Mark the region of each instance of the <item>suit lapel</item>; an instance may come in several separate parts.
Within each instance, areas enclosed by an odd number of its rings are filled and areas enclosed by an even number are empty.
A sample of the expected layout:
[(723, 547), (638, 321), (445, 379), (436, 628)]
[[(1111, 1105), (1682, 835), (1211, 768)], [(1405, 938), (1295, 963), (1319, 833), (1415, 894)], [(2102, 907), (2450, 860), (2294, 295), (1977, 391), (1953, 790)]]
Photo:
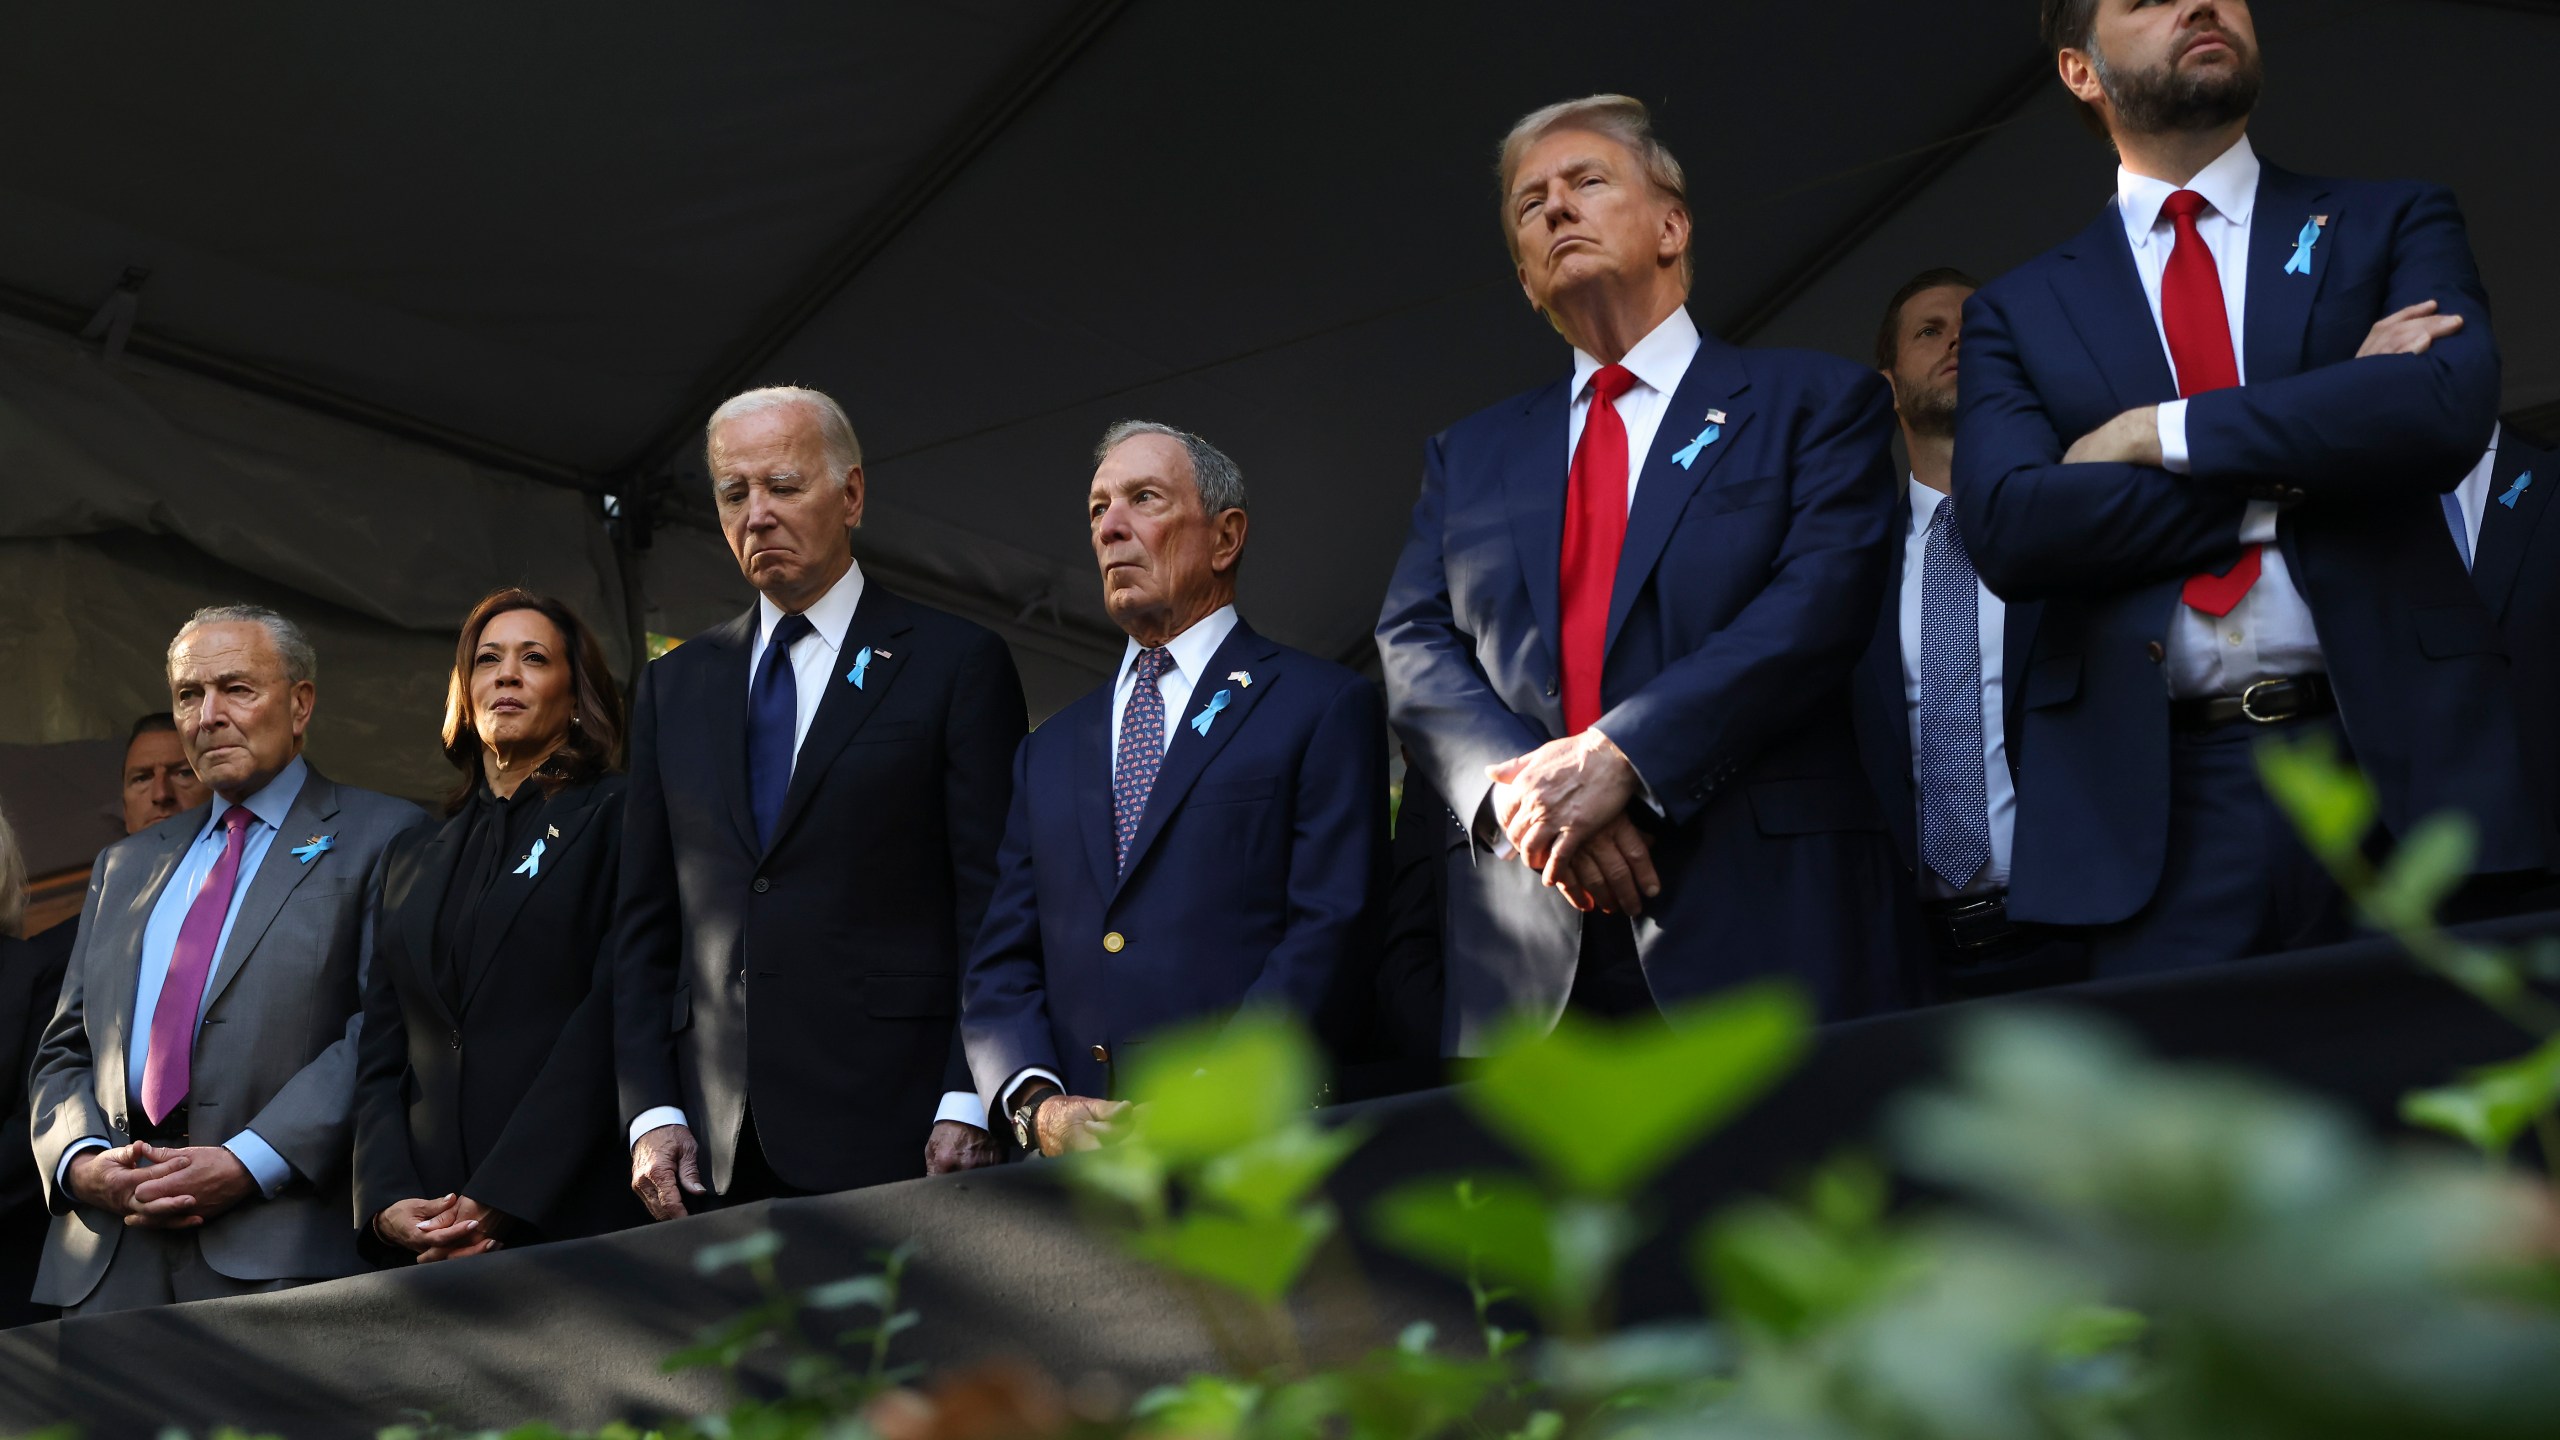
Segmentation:
[(449, 998), (437, 978), (435, 959), (436, 928), (454, 867), (458, 862), (463, 834), (469, 822), (467, 810), (448, 819), (420, 848), (402, 893), (385, 896), (385, 910), (400, 917), (398, 926), (403, 956), (413, 973), (417, 990), (430, 996), (449, 1027), (453, 1018)]
[(2018, 767), (2018, 741), (2022, 726), (2024, 679), (2040, 617), (2043, 601), (2004, 602), (2002, 700), (2006, 759), (2014, 773)]
[[(1127, 865), (1119, 873), (1113, 896), (1138, 869), (1150, 846), (1200, 775), (1248, 721), (1253, 709), (1281, 679), (1275, 667), (1267, 663), (1278, 651), (1240, 620), (1194, 681), (1193, 691), (1156, 779), (1132, 842)], [(1204, 735), (1193, 724), (1222, 694), (1228, 698)], [(1254, 675), (1250, 687), (1224, 678), (1240, 668)]]
[[(140, 862), (145, 868), (139, 888), (121, 916), (122, 930), (112, 957), (90, 967), (89, 973), (101, 979), (110, 1043), (102, 1049), (95, 1071), (113, 1110), (124, 1110), (130, 1036), (148, 1022), (135, 1016), (141, 952), (149, 922), (181, 860), (203, 830), (210, 808), (209, 804), (164, 823), (153, 832), (159, 848)], [(92, 954), (102, 956), (108, 953), (93, 943)]]
[(690, 642), (713, 647), (719, 660), (707, 669), (705, 681), (713, 690), (704, 709), (710, 729), (708, 750), (727, 798), (730, 815), (742, 844), (751, 855), (758, 847), (750, 800), (747, 766), (747, 724), (750, 705), (751, 667), (759, 610), (752, 606), (743, 615)]
[(511, 856), (502, 864), (494, 894), (484, 904), (462, 982), (459, 1010), (467, 1013), (476, 992), (494, 966), (492, 962), (526, 901), (559, 869), (582, 836), (593, 813), (596, 792), (591, 785), (580, 791), (543, 801), (535, 833), (543, 846), (541, 858), (531, 874), (517, 873), (526, 855)]
[(1901, 618), (1906, 546), (1913, 517), (1907, 478), (1898, 486), (1894, 517), (1889, 530), (1888, 575), (1876, 633), (1853, 678), (1861, 694), (1857, 712), (1868, 716), (1876, 732), (1867, 742), (1879, 785), (1902, 799), (1887, 815), (1888, 829), (1908, 868), (1917, 863), (1908, 702), (1904, 692)]
[(2177, 398), (2177, 388), (2162, 339), (2133, 260), (2118, 207), (2112, 201), (2089, 228), (2062, 249), (2061, 254), (2076, 263), (2051, 282), (2058, 302), (2108, 382), (2117, 412)]
[[(303, 786), (269, 846), (232, 923), (231, 931), (206, 990), (203, 1008), (208, 1010), (218, 1001), (293, 891), (310, 875), (332, 866), (332, 856), (325, 850), (306, 863), (290, 852), (331, 831), (330, 821), (338, 813), (337, 788), (315, 769), (308, 769)], [(351, 865), (358, 862), (338, 858), (336, 865)]]
[(1504, 474), (1504, 493), (1522, 575), (1528, 589), (1532, 612), (1550, 658), (1559, 656), (1559, 607), (1562, 524), (1567, 495), (1570, 459), (1566, 443), (1569, 432), (1570, 384), (1560, 381), (1531, 395), (1522, 413), (1518, 438), (1508, 451)]
[[(2310, 276), (2285, 272), (2302, 229), (2312, 216), (2324, 212), (2323, 193), (2311, 180), (2265, 164), (2253, 206), (2243, 327), (2246, 381), (2260, 384), (2293, 376), (2302, 369), (2305, 339), (2313, 303), (2329, 269), (2326, 259), (2335, 241), (2325, 232), (2312, 250)], [(2331, 215), (2328, 228), (2333, 232), (2340, 221)]]
[(1116, 759), (1112, 750), (1110, 721), (1118, 680), (1117, 674), (1100, 694), (1100, 705), (1088, 705), (1068, 720), (1075, 726), (1071, 744), (1074, 752), (1074, 822), (1081, 839), (1097, 892), (1109, 896), (1115, 889), (1115, 817), (1113, 807), (1113, 775)]
[[(2552, 455), (2526, 449), (2510, 431), (2501, 439), (2478, 536), (2473, 571), (2475, 586), (2494, 616), (2503, 624), (2535, 530), (2541, 522), (2553, 490), (2560, 489), (2560, 469)], [(2512, 508), (2501, 501), (2526, 473), (2534, 477), (2522, 492), (2516, 494)]]
[[(1724, 458), (1736, 448), (1737, 436), (1749, 418), (1740, 398), (1750, 383), (1737, 349), (1710, 335), (1702, 335), (1700, 346), (1664, 412), (1639, 476), (1612, 590), (1603, 656), (1613, 647), (1633, 604), (1661, 557), (1674, 526), (1694, 494), (1708, 482)], [(1674, 459), (1705, 435), (1711, 423), (1719, 431), (1713, 441), (1697, 447), (1685, 467)], [(1723, 421), (1709, 421), (1708, 410), (1724, 411)]]
[[(809, 802), (836, 756), (875, 711), (910, 659), (903, 638), (913, 624), (903, 601), (873, 580), (867, 580), (838, 652), (836, 671), (826, 680), (826, 690), (809, 731), (799, 747), (781, 814), (774, 829), (773, 844), (779, 846)], [(872, 651), (859, 687), (849, 679), (863, 650)]]

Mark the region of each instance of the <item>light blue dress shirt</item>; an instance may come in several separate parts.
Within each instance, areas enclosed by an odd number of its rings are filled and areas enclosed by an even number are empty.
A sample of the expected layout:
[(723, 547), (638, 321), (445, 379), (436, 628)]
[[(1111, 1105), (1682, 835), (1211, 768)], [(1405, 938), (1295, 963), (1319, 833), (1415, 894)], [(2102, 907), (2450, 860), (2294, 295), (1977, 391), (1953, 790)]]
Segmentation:
[[(223, 820), (233, 803), (216, 796), (205, 824), (172, 873), (152, 911), (144, 932), (127, 1060), (127, 1093), (138, 1105), (147, 1061), (150, 1029), (188, 911), (224, 851)], [(299, 756), (244, 804), (255, 819), (245, 830), (241, 862), (215, 951), (217, 959), (225, 950), (242, 903), (308, 776), (308, 767)], [(244, 1129), (223, 1144), (245, 1166), (265, 1196), (273, 1197), (292, 1177), (290, 1164), (253, 1130)], [(91, 1136), (67, 1149), (62, 1167), (85, 1149), (109, 1147), (105, 1139)], [(197, 1018), (198, 1028), (214, 992), (209, 977)]]

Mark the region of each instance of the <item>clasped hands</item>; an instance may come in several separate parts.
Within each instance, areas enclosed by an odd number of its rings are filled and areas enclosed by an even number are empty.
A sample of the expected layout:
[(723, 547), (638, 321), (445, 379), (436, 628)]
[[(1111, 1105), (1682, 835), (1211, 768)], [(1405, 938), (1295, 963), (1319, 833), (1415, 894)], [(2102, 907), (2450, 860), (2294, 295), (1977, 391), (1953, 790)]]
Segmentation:
[(503, 1248), (501, 1236), (514, 1222), (505, 1214), (463, 1195), (450, 1194), (437, 1198), (413, 1198), (397, 1202), (375, 1215), (373, 1231), (385, 1243), (412, 1253), (417, 1264), (484, 1254)]
[(1660, 894), (1660, 882), (1650, 855), (1650, 840), (1626, 813), (1642, 787), (1635, 768), (1620, 749), (1597, 729), (1588, 729), (1487, 768), (1494, 785), (1491, 798), (1493, 818), (1514, 849), (1515, 856), (1582, 911), (1600, 910), (1632, 916), (1641, 914), (1644, 902)]
[(221, 1146), (164, 1147), (137, 1142), (114, 1148), (85, 1150), (71, 1160), (64, 1178), (72, 1196), (81, 1203), (121, 1216), (128, 1227), (171, 1229), (196, 1228), (256, 1193), (255, 1180), (233, 1152)]
[[(2061, 459), (2063, 464), (2118, 463), (2159, 467), (2163, 462), (2158, 433), (2157, 406), (2144, 406), (2123, 412), (2072, 444)], [(2458, 333), (2465, 323), (2462, 315), (2440, 315), (2438, 302), (2429, 299), (2384, 316), (2371, 327), (2355, 358), (2425, 354), (2435, 341)]]

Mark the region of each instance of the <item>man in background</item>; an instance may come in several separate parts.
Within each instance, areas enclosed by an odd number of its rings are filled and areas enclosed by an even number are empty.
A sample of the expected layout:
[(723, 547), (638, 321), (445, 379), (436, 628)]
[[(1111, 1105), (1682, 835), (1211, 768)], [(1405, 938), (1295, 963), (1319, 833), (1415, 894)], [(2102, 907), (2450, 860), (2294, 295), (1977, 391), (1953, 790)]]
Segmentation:
[(122, 770), (121, 799), (124, 830), (127, 835), (136, 834), (154, 824), (208, 802), (211, 792), (190, 766), (173, 716), (167, 710), (143, 715), (131, 727)]

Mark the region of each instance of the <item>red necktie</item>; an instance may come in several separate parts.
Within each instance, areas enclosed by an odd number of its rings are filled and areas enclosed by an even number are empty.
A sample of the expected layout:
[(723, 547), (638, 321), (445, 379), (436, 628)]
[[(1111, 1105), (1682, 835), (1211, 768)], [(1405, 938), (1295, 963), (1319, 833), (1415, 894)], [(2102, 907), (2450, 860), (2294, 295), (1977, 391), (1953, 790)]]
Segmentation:
[(1567, 734), (1577, 734), (1592, 725), (1601, 714), (1601, 681), (1613, 584), (1625, 535), (1628, 510), (1629, 449), (1626, 430), (1614, 404), (1636, 381), (1622, 365), (1610, 365), (1596, 372), (1591, 381), (1592, 399), (1570, 467), (1560, 566), (1561, 684)]
[[(2198, 233), (2196, 219), (2207, 203), (2203, 195), (2181, 189), (2169, 197), (2162, 208), (2175, 225), (2175, 243), (2164, 268), (2161, 286), (2162, 323), (2182, 398), (2240, 384), (2228, 313), (2214, 257)], [(2261, 571), (2261, 547), (2250, 544), (2227, 572), (2193, 574), (2184, 584), (2180, 597), (2187, 606), (2217, 618), (2228, 614), (2252, 588)]]

